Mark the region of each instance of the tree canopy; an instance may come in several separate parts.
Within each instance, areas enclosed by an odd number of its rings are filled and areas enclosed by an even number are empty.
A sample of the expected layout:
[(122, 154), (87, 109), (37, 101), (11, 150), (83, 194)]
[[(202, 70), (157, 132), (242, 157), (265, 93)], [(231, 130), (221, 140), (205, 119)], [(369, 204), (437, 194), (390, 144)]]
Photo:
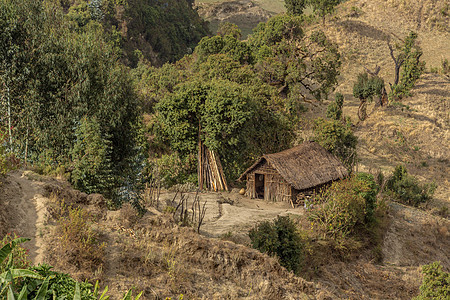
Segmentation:
[(0, 90), (10, 101), (2, 101), (2, 112), (10, 111), (13, 144), (12, 150), (29, 161), (55, 166), (63, 165), (70, 171), (73, 167), (70, 154), (76, 143), (76, 129), (83, 118), (97, 121), (96, 134), (109, 145), (108, 158), (111, 162), (112, 173), (118, 178), (127, 170), (128, 160), (134, 153), (136, 133), (134, 127), (139, 121), (139, 108), (128, 69), (121, 64), (114, 44), (106, 39), (102, 27), (94, 23), (88, 24), (81, 30), (70, 21), (58, 5), (48, 2), (25, 0), (0, 1), (0, 72)]
[(190, 166), (193, 173), (192, 157), (196, 155), (199, 138), (209, 149), (219, 152), (226, 174), (231, 179), (235, 179), (259, 155), (283, 150), (290, 146), (293, 139), (292, 132), (300, 116), (303, 99), (313, 97), (319, 100), (325, 98), (335, 86), (340, 65), (340, 57), (336, 45), (327, 40), (323, 32), (318, 31), (311, 34), (305, 34), (302, 29), (304, 19), (295, 16), (281, 15), (272, 18), (266, 23), (261, 23), (247, 41), (240, 41), (234, 27), (229, 25), (217, 36), (203, 38), (193, 52), (174, 64), (168, 64), (159, 69), (143, 70), (135, 73), (138, 78), (139, 85), (145, 87), (144, 103), (154, 103), (148, 107), (148, 112), (156, 114), (154, 126), (161, 144), (169, 145), (170, 149), (178, 154), (183, 162)]

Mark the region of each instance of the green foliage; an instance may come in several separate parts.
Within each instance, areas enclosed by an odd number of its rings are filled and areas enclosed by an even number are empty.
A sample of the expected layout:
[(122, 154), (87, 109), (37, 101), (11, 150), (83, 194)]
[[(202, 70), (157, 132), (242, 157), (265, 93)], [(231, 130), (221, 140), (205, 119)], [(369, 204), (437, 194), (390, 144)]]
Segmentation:
[(342, 1), (340, 0), (307, 0), (309, 5), (311, 5), (313, 9), (318, 15), (324, 19), (327, 14), (331, 14), (334, 10), (337, 5)]
[(307, 1), (303, 0), (284, 0), (287, 13), (293, 15), (302, 15), (305, 8), (306, 4)]
[(357, 78), (357, 83), (356, 81), (353, 87), (353, 93), (354, 97), (360, 99), (361, 101), (366, 100), (372, 101), (374, 95), (380, 96), (382, 92), (382, 88), (384, 87), (384, 81), (381, 77), (373, 76), (369, 77), (368, 73), (360, 73)]
[[(75, 293), (77, 284), (78, 286), (79, 293), (80, 299), (87, 300), (94, 300), (98, 299), (93, 295), (92, 289), (92, 285), (90, 283), (86, 282), (79, 283), (73, 279), (67, 274), (62, 273), (58, 272), (52, 270), (53, 267), (46, 264), (41, 264), (38, 266), (34, 266), (29, 269), (38, 274), (43, 278), (49, 278), (47, 291), (45, 299), (50, 299), (54, 295), (59, 299), (75, 299)], [(32, 287), (35, 285), (39, 286), (43, 282), (35, 280), (27, 279), (24, 282), (27, 286)], [(27, 296), (32, 297), (36, 295), (37, 291), (31, 293)]]
[[(28, 251), (19, 244), (25, 240), (19, 238), (15, 233), (11, 234), (7, 233), (0, 242), (0, 249), (0, 274), (4, 273), (9, 268), (24, 269), (30, 266), (30, 262), (28, 258)], [(5, 259), (9, 255), (9, 262)]]
[(369, 223), (373, 221), (373, 216), (378, 188), (374, 180), (372, 175), (362, 173), (332, 184), (330, 188), (326, 189), (323, 193), (316, 198), (321, 204), (313, 207), (308, 213), (308, 218), (323, 231), (324, 235), (339, 240), (355, 232), (357, 228)]
[(123, 61), (133, 67), (138, 63), (139, 53), (146, 59), (151, 61), (155, 65), (160, 65), (168, 61), (175, 61), (191, 51), (202, 37), (209, 33), (206, 22), (201, 19), (188, 0), (168, 0), (164, 2), (160, 2), (141, 0), (133, 1), (125, 0), (121, 1), (111, 0), (69, 0), (63, 6), (67, 14), (67, 19), (71, 21), (81, 30), (86, 26), (94, 24), (103, 26), (108, 34), (108, 38), (115, 43), (123, 57)]
[[(27, 160), (37, 164), (42, 164), (42, 157), (47, 161), (42, 165), (52, 167), (68, 167), (77, 140), (76, 131), (77, 125), (82, 118), (95, 119), (98, 124), (97, 132), (101, 136), (108, 148), (108, 154), (112, 175), (118, 179), (114, 188), (121, 184), (121, 178), (134, 171), (130, 168), (130, 161), (136, 154), (136, 125), (139, 121), (139, 110), (131, 79), (127, 69), (121, 64), (114, 44), (106, 39), (102, 27), (92, 21), (81, 29), (76, 27), (64, 16), (64, 13), (57, 3), (26, 0), (22, 1), (15, 0), (0, 2), (0, 22), (2, 29), (0, 36), (0, 79), (2, 92), (8, 90), (11, 100), (11, 116), (14, 129), (12, 133), (14, 151), (22, 156), (27, 154)], [(86, 183), (85, 190), (104, 190), (105, 184), (103, 188), (90, 188)], [(76, 175), (78, 181), (83, 176), (82, 172)]]
[(0, 178), (4, 176), (12, 169), (12, 164), (11, 166), (10, 159), (11, 155), (7, 152), (6, 142), (7, 134), (5, 130), (4, 131), (2, 126), (0, 126)]
[(392, 174), (388, 179), (386, 183), (386, 190), (395, 198), (402, 203), (414, 206), (419, 206), (420, 204), (429, 202), (431, 200), (435, 190), (437, 186), (433, 183), (429, 184), (420, 184), (416, 178), (408, 174), (406, 168), (401, 165), (397, 165)]
[(220, 24), (217, 33), (217, 35), (224, 37), (224, 36), (229, 35), (230, 35), (236, 39), (240, 39), (242, 36), (242, 35), (241, 31), (237, 25), (229, 22), (223, 22), (221, 23)]
[(418, 297), (413, 298), (414, 300), (437, 299), (449, 299), (450, 295), (450, 274), (442, 270), (442, 266), (440, 262), (434, 262), (430, 264), (422, 266), (422, 273), (424, 274), (424, 278), (421, 286), (420, 287), (420, 293)]
[[(18, 259), (14, 254), (23, 242), (30, 240), (26, 238), (17, 238), (12, 240), (10, 236), (6, 236), (0, 244), (0, 266), (4, 266), (4, 260), (9, 257), (6, 269), (0, 269), (0, 298), (5, 299), (15, 299), (19, 300), (32, 299), (36, 300), (55, 299), (96, 300), (106, 300), (110, 297), (107, 295), (108, 287), (105, 288), (102, 293), (99, 293), (99, 286), (97, 281), (94, 287), (87, 281), (80, 283), (71, 278), (68, 274), (52, 271), (53, 267), (44, 263), (39, 265), (20, 269), (15, 267), (21, 264), (21, 258)], [(137, 300), (142, 296), (142, 292), (133, 298), (131, 289), (124, 294), (123, 300)]]
[(375, 180), (373, 175), (368, 173), (363, 173), (361, 172), (356, 174), (356, 180), (363, 183), (364, 189), (355, 189), (359, 196), (363, 197), (365, 201), (365, 224), (370, 223), (374, 221), (374, 215), (376, 207), (376, 197), (379, 190), (379, 186)]
[(344, 99), (344, 96), (340, 93), (336, 93), (335, 97), (335, 101), (329, 104), (327, 108), (326, 117), (335, 120), (341, 120), (342, 118), (342, 111)]
[(100, 126), (96, 118), (88, 119), (84, 116), (75, 132), (76, 140), (72, 153), (73, 168), (71, 180), (75, 188), (88, 193), (103, 193), (107, 194), (111, 189), (113, 185), (110, 156), (110, 147), (108, 147), (108, 140), (101, 136)]
[(271, 255), (277, 256), (282, 266), (295, 273), (299, 272), (303, 254), (303, 245), (295, 224), (289, 217), (282, 217), (278, 216), (277, 219), (272, 222), (266, 221), (259, 224), (252, 229), (249, 233), (253, 248), (257, 249), (262, 252)]
[(357, 138), (353, 133), (350, 123), (342, 124), (342, 122), (335, 120), (326, 120), (322, 118), (318, 118), (315, 122), (314, 131), (314, 140), (327, 150), (336, 155), (350, 171), (356, 160), (356, 152)]
[(231, 35), (227, 35), (223, 36), (218, 35), (211, 37), (204, 37), (199, 43), (194, 52), (199, 56), (199, 62), (201, 62), (205, 59), (210, 55), (215, 54), (227, 54), (236, 61), (242, 64), (247, 63), (253, 63), (253, 55), (249, 46), (244, 42), (238, 40), (235, 36)]
[(255, 67), (261, 79), (266, 83), (277, 87), (282, 95), (295, 96), (299, 101), (307, 97), (313, 97), (319, 100), (325, 98), (335, 87), (341, 63), (340, 56), (337, 46), (326, 38), (325, 34), (321, 31), (314, 31), (307, 35), (302, 31), (303, 18), (298, 16), (279, 15), (271, 18), (265, 23), (260, 23), (254, 30), (253, 34), (249, 37), (248, 42), (257, 58)]
[(397, 60), (401, 66), (400, 79), (399, 83), (392, 86), (392, 91), (393, 95), (399, 98), (406, 96), (408, 96), (410, 91), (414, 86), (416, 82), (424, 71), (425, 69), (425, 62), (419, 61), (423, 53), (422, 49), (418, 46), (417, 41), (418, 35), (414, 32), (410, 32), (409, 34), (402, 43), (396, 45), (397, 51), (399, 52), (397, 56)]

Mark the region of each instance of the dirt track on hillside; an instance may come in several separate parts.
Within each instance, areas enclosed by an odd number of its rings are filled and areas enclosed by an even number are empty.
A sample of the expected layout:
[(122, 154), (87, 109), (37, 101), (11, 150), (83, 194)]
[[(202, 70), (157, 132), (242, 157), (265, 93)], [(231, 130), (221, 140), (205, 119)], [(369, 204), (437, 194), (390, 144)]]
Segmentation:
[(43, 195), (43, 183), (38, 181), (32, 181), (27, 178), (28, 172), (17, 170), (9, 173), (5, 179), (2, 188), (2, 196), (1, 203), (4, 210), (2, 214), (5, 219), (7, 230), (4, 231), (17, 234), (18, 236), (30, 238), (32, 240), (23, 244), (29, 251), (29, 256), (32, 262), (36, 265), (43, 262), (45, 249), (43, 239), (46, 232), (44, 223), (45, 219), (45, 204), (47, 200)]

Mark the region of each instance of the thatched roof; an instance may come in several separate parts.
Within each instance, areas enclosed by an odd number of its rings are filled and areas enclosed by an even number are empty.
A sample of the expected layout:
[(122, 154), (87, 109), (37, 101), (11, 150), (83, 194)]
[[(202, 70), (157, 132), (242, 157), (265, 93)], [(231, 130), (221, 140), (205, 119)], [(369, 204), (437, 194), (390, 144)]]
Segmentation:
[(305, 143), (284, 151), (277, 153), (264, 155), (242, 174), (239, 180), (244, 180), (246, 175), (257, 167), (265, 160), (290, 184), (297, 190), (303, 190), (324, 184), (336, 180), (344, 178), (348, 175), (348, 171), (337, 158), (315, 142), (305, 142)]

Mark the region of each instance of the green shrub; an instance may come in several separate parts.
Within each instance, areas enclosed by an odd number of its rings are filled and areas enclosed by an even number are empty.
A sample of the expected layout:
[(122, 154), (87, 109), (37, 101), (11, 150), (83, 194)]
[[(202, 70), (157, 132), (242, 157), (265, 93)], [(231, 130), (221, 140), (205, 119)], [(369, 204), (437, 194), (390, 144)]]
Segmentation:
[[(75, 290), (77, 282), (67, 274), (53, 271), (50, 269), (54, 268), (44, 263), (37, 266), (32, 267), (29, 269), (40, 275), (44, 278), (49, 277), (48, 289), (47, 294), (47, 299), (51, 299), (55, 295), (57, 299), (74, 299)], [(81, 299), (86, 300), (95, 300), (97, 299), (92, 292), (92, 284), (86, 282), (78, 283), (80, 289), (80, 293)], [(30, 286), (36, 284), (35, 280), (27, 278), (24, 283)], [(28, 299), (34, 299), (37, 291), (35, 291), (28, 294)]]
[(288, 269), (297, 273), (299, 270), (301, 264), (303, 251), (302, 252), (303, 247), (301, 239), (294, 223), (289, 217), (282, 217), (278, 216), (277, 219), (272, 222), (268, 221), (263, 222), (254, 227), (249, 233), (253, 248), (257, 249), (264, 253), (277, 256), (281, 265)]
[(326, 114), (327, 118), (329, 118), (335, 120), (340, 120), (342, 117), (342, 109), (343, 105), (344, 97), (341, 93), (336, 93), (335, 97), (335, 101), (328, 105)]
[(422, 273), (424, 274), (424, 278), (421, 286), (420, 287), (420, 292), (419, 296), (414, 298), (414, 300), (437, 299), (442, 299), (442, 300), (450, 298), (450, 273), (443, 271), (440, 262), (434, 262), (430, 264), (422, 266)]
[(350, 234), (354, 233), (358, 226), (363, 226), (373, 221), (373, 216), (376, 204), (376, 195), (378, 190), (378, 186), (375, 182), (372, 175), (361, 173), (341, 181), (335, 182), (326, 190), (316, 198), (320, 204), (312, 208), (308, 213), (308, 217), (310, 221), (324, 232), (324, 235), (338, 240), (344, 238)]
[(72, 154), (73, 166), (73, 170), (71, 176), (71, 180), (75, 187), (87, 193), (104, 193), (109, 194), (113, 186), (113, 180), (110, 156), (110, 147), (107, 140), (101, 136), (100, 123), (94, 118), (83, 117), (75, 133), (77, 139), (74, 146)]
[(353, 133), (350, 121), (343, 125), (342, 122), (335, 120), (326, 120), (322, 118), (318, 118), (315, 122), (314, 129), (314, 140), (327, 150), (337, 156), (347, 168), (347, 169), (351, 171), (352, 167), (356, 160), (356, 152), (357, 138)]
[(403, 203), (414, 206), (418, 206), (422, 203), (428, 202), (432, 199), (436, 186), (434, 183), (428, 184), (420, 184), (416, 178), (412, 176), (408, 175), (406, 168), (402, 165), (398, 165), (393, 172), (389, 179), (387, 180), (386, 187), (387, 192), (391, 194), (394, 198)]

